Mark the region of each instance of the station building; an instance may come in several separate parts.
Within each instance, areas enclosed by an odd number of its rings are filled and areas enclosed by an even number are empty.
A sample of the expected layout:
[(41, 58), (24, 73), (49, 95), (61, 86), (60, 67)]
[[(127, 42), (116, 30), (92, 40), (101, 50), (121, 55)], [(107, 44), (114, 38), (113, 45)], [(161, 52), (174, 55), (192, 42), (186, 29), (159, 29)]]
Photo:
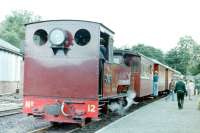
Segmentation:
[(0, 95), (8, 94), (13, 93), (14, 93), (19, 90), (22, 86), (22, 76), (23, 78), (22, 73), (23, 63), (23, 57), (21, 53), (20, 54), (20, 49), (1, 39), (0, 40)]

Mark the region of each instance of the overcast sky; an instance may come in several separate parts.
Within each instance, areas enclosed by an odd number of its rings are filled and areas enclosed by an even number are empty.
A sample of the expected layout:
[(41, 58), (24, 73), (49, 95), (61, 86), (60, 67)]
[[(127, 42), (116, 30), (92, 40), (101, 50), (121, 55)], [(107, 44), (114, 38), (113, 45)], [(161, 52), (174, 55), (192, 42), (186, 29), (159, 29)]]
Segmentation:
[(139, 43), (143, 43), (149, 45), (159, 48), (165, 52), (176, 46), (180, 36), (191, 35), (196, 41), (200, 43), (200, 0), (2, 0), (0, 6), (0, 22), (4, 19), (5, 15), (9, 15), (10, 12), (14, 10), (25, 10), (32, 11), (36, 15), (40, 15), (43, 20), (50, 19), (79, 19), (83, 20), (96, 21), (102, 23), (116, 32), (115, 38), (115, 45), (118, 47), (125, 45), (131, 46)]

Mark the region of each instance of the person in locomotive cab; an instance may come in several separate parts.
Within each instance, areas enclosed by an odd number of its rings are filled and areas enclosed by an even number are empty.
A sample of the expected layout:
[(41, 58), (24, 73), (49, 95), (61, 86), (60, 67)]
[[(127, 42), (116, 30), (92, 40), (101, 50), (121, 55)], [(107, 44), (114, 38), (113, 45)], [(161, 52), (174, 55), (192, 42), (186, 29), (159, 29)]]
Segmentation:
[(100, 45), (99, 58), (99, 94), (102, 94), (103, 82), (104, 68), (104, 64), (106, 60), (106, 49), (104, 45)]
[(158, 73), (159, 72), (155, 71), (153, 77), (153, 96), (156, 97), (158, 96), (158, 82), (159, 78)]
[(182, 81), (182, 79), (178, 80), (180, 81), (176, 81), (178, 82), (176, 83), (174, 92), (177, 93), (177, 97), (178, 107), (179, 109), (183, 109), (184, 99), (184, 95), (187, 94), (186, 87), (185, 83)]
[(100, 45), (100, 60), (104, 61), (102, 62), (104, 63), (106, 59), (106, 49), (104, 45)]

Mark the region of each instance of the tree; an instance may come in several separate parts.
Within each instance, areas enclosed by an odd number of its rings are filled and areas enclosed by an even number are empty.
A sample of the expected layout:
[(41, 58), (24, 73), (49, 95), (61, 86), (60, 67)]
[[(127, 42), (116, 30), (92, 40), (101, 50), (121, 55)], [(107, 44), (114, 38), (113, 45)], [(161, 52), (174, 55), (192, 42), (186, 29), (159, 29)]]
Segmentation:
[(183, 67), (179, 67), (181, 63), (181, 59), (179, 55), (178, 51), (175, 47), (174, 49), (172, 49), (168, 52), (166, 53), (165, 58), (165, 62), (171, 67), (181, 72), (185, 71), (184, 70), (184, 68)]
[(190, 74), (194, 74), (198, 72), (199, 59), (200, 47), (194, 39), (190, 36), (183, 36), (185, 37), (181, 37), (176, 47), (168, 52), (166, 55), (165, 60), (166, 63), (173, 68), (174, 68), (179, 71), (183, 74), (187, 74), (186, 75)]
[(28, 11), (12, 11), (11, 15), (7, 16), (6, 17), (4, 21), (0, 24), (0, 38), (1, 38), (6, 41), (17, 47), (20, 47), (21, 42), (24, 40), (25, 36), (25, 29), (24, 24), (36, 21), (38, 21), (42, 18), (39, 16), (34, 16), (33, 13), (32, 13)]
[(190, 67), (190, 69), (189, 69), (191, 74), (194, 75), (196, 75), (200, 73), (200, 64)]
[(137, 45), (132, 47), (132, 49), (134, 52), (138, 52), (146, 56), (157, 60), (163, 63), (164, 63), (164, 56), (163, 52), (159, 49), (157, 49), (151, 46), (147, 46), (143, 44), (139, 44)]

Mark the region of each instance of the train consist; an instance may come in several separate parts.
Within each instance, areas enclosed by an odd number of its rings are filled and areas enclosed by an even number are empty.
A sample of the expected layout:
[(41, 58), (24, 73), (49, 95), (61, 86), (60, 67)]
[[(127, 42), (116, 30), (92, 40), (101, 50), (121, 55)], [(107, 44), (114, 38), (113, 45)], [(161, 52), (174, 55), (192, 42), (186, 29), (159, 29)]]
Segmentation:
[(108, 112), (108, 107), (112, 102), (123, 101), (125, 107), (127, 103), (126, 99), (129, 92), (133, 93), (136, 92), (137, 97), (147, 96), (151, 94), (153, 71), (159, 71), (159, 91), (162, 92), (168, 89), (169, 82), (174, 74), (181, 74), (167, 66), (166, 66), (155, 60), (146, 57), (140, 54), (132, 52), (128, 50), (113, 50), (113, 38), (114, 32), (102, 24), (94, 22), (75, 20), (53, 20), (49, 21), (44, 21), (26, 24), (26, 29), (24, 67), (24, 101), (23, 112), (29, 115), (42, 118), (49, 121), (54, 122), (76, 123), (84, 125), (86, 119), (98, 119), (101, 114)]
[(181, 73), (169, 67), (154, 59), (149, 58), (139, 53), (134, 53), (128, 50), (115, 50), (114, 53), (114, 62), (118, 64), (123, 64), (127, 66), (131, 67), (131, 87), (134, 88), (135, 93), (136, 91), (137, 97), (149, 96), (148, 95), (152, 94), (153, 79), (152, 77), (156, 70), (158, 72), (159, 80), (158, 84), (159, 92), (161, 93), (167, 91), (169, 87), (169, 84), (172, 78), (176, 78), (181, 76)]

